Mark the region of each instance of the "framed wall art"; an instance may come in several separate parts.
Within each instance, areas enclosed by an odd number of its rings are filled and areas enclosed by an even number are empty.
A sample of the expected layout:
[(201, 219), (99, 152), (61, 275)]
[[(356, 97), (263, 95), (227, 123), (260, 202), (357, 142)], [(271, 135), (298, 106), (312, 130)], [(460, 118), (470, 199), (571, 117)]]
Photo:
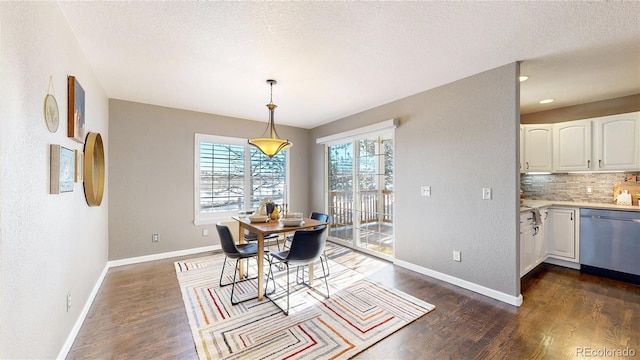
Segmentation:
[(72, 192), (74, 188), (75, 166), (76, 155), (74, 150), (57, 145), (52, 144), (50, 147), (50, 194), (57, 194), (67, 192)]
[(82, 151), (80, 150), (75, 150), (75, 179), (74, 177), (75, 182), (82, 182), (83, 180), (83, 161), (84, 155)]
[(80, 143), (84, 143), (86, 134), (85, 107), (85, 94), (84, 90), (78, 81), (74, 76), (68, 76), (68, 137), (69, 137)]
[(44, 112), (45, 122), (49, 131), (53, 133), (57, 131), (59, 124), (59, 112), (57, 103), (55, 98), (52, 94), (47, 94), (45, 98), (44, 108)]
[(44, 116), (47, 127), (50, 132), (54, 133), (58, 130), (59, 122), (59, 112), (58, 105), (56, 99), (54, 95), (53, 80), (53, 76), (50, 76), (48, 93), (45, 97), (44, 106)]

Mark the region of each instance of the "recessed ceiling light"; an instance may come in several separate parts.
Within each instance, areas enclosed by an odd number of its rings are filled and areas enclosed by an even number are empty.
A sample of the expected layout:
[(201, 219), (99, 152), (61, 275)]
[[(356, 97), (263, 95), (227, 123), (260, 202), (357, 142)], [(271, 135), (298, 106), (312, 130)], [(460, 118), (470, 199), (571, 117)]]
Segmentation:
[(546, 104), (551, 103), (555, 101), (554, 99), (545, 99), (538, 102), (541, 104)]
[(529, 77), (525, 75), (521, 75), (520, 77), (519, 75), (519, 81), (521, 82), (526, 81)]

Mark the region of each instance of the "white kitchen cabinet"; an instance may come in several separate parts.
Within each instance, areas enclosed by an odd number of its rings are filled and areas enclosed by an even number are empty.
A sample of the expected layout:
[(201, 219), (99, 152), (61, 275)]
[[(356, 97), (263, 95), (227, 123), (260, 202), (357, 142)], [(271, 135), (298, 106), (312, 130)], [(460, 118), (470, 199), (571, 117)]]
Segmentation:
[(546, 235), (546, 230), (544, 225), (548, 217), (548, 208), (543, 208), (539, 210), (542, 218), (540, 223), (536, 226), (538, 226), (537, 232), (535, 232), (534, 245), (534, 252), (535, 264), (536, 266), (541, 263), (545, 260), (547, 256)]
[(533, 268), (534, 246), (534, 227), (531, 212), (526, 213), (521, 215), (520, 236), (520, 277), (525, 275)]
[(553, 207), (548, 209), (548, 216), (545, 225), (545, 237), (549, 256), (555, 258), (572, 262), (578, 262), (578, 248), (577, 225), (578, 227), (577, 209), (571, 208), (557, 208)]
[(591, 170), (592, 162), (592, 121), (588, 119), (586, 120), (571, 121), (553, 124), (553, 170), (556, 172)]
[(519, 163), (520, 173), (521, 173), (525, 172), (524, 167), (524, 134), (525, 130), (524, 126), (520, 125), (519, 152)]
[(534, 222), (533, 212), (526, 212), (521, 214), (520, 219), (520, 275), (521, 277), (525, 275), (533, 269), (545, 259), (546, 253), (544, 243), (543, 227), (542, 224)]
[(600, 171), (617, 170), (636, 170), (640, 169), (640, 112), (629, 113), (607, 116), (594, 119), (594, 142), (596, 161), (594, 170)]
[(524, 172), (551, 172), (553, 169), (553, 160), (552, 153), (553, 145), (552, 141), (553, 135), (553, 126), (550, 124), (540, 124), (536, 125), (524, 125)]

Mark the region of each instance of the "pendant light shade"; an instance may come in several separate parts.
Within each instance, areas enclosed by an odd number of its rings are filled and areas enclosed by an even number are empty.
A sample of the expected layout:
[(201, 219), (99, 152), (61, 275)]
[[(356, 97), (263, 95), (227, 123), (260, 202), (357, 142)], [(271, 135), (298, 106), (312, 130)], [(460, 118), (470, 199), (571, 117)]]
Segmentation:
[(271, 97), (270, 102), (267, 106), (269, 110), (269, 120), (267, 128), (262, 137), (249, 139), (248, 143), (258, 148), (264, 154), (271, 158), (281, 151), (294, 145), (288, 140), (280, 139), (275, 129), (274, 116), (274, 111), (277, 106), (272, 102), (272, 91), (273, 85), (277, 83), (276, 80), (267, 80), (266, 82), (271, 86)]

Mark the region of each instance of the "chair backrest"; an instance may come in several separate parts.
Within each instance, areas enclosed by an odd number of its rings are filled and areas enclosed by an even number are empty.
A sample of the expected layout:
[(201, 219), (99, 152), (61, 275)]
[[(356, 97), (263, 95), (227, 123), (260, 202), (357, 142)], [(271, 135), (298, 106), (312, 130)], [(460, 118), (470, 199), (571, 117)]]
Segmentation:
[(326, 238), (324, 235), (325, 228), (317, 229), (305, 231), (296, 231), (294, 234), (288, 256), (287, 257), (287, 261), (291, 262), (306, 263), (312, 262), (318, 259), (321, 255), (323, 253), (326, 242)]
[(228, 227), (224, 225), (216, 224), (216, 226), (219, 236), (222, 249), (225, 254), (234, 254), (238, 253), (238, 251), (234, 241), (231, 233)]
[[(310, 219), (319, 220), (317, 221), (327, 222), (329, 217), (327, 214), (316, 212), (312, 212), (310, 215)], [(327, 226), (323, 225), (322, 226), (318, 226), (314, 228), (316, 229), (323, 229)]]

